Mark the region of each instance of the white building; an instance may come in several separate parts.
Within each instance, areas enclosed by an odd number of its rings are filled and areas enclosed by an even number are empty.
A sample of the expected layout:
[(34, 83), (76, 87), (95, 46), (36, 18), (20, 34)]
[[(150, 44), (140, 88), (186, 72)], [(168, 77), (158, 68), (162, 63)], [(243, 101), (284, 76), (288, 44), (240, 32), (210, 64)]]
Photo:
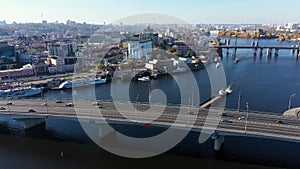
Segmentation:
[(299, 29), (299, 23), (288, 23), (284, 25), (285, 29), (289, 29), (290, 31), (294, 30)]
[(144, 59), (149, 60), (153, 51), (152, 41), (150, 40), (144, 40), (142, 41), (129, 41), (128, 46), (128, 58), (132, 60), (139, 60)]
[(74, 56), (75, 54), (75, 50), (76, 52), (77, 47), (75, 43), (58, 42), (56, 43), (52, 43), (48, 44), (47, 48), (49, 53), (49, 55), (65, 57), (68, 56)]

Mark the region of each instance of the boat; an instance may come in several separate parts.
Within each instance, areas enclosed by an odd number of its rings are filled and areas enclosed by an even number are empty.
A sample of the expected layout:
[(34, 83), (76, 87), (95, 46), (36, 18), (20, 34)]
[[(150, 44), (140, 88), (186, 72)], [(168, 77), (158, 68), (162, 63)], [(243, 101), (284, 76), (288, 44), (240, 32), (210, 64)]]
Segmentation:
[(92, 85), (96, 85), (106, 83), (106, 79), (96, 78), (92, 79), (82, 79), (70, 81), (69, 80), (65, 81), (62, 83), (57, 87), (51, 89), (57, 90), (64, 89), (71, 89), (73, 87), (82, 87)]
[(173, 74), (179, 73), (183, 73), (187, 71), (187, 69), (185, 68), (178, 68), (172, 71)]
[(138, 81), (148, 82), (152, 80), (148, 77), (150, 76), (146, 76), (144, 77), (138, 78)]
[(222, 89), (220, 90), (219, 91), (219, 95), (222, 96), (226, 94), (226, 92)]
[(19, 98), (32, 96), (42, 93), (44, 88), (43, 87), (37, 88), (28, 87), (25, 87), (21, 88), (17, 88), (4, 90), (0, 90), (0, 98), (7, 99), (17, 99)]
[(239, 60), (238, 58), (235, 58), (234, 61), (236, 64), (240, 61)]
[(220, 63), (219, 62), (216, 64), (216, 68), (219, 68), (220, 67)]
[(233, 90), (232, 91), (231, 86), (228, 86), (225, 91), (227, 94), (231, 94)]

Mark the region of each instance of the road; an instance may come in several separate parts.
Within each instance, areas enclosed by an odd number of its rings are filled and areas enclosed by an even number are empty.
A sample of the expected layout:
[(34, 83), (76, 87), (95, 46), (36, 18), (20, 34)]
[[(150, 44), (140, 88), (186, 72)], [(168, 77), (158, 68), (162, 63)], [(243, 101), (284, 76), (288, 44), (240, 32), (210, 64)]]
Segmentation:
[[(12, 105), (7, 105), (7, 100), (0, 100), (0, 107), (4, 107), (6, 110), (0, 110), (0, 114), (10, 114), (48, 116), (69, 117), (73, 118), (76, 117), (86, 119), (102, 119), (116, 121), (127, 122), (157, 124), (155, 125), (175, 126), (198, 129), (214, 130), (221, 132), (255, 135), (259, 136), (300, 141), (300, 119), (293, 117), (285, 117), (278, 114), (267, 114), (255, 112), (248, 112), (248, 120), (238, 120), (239, 117), (247, 117), (247, 112), (239, 112), (230, 110), (226, 110), (226, 116), (221, 117), (217, 114), (224, 111), (223, 110), (213, 109), (202, 109), (185, 106), (186, 107), (172, 106), (155, 105), (151, 109), (149, 105), (137, 103), (132, 105), (137, 109), (131, 109), (128, 103), (118, 103), (120, 110), (117, 110), (113, 102), (101, 102), (102, 108), (100, 108), (96, 105), (92, 105), (94, 101), (78, 101), (74, 102), (75, 107), (66, 107), (66, 103), (72, 102), (72, 100), (64, 100), (63, 103), (57, 103), (53, 100), (23, 100), (12, 100)], [(30, 113), (27, 111), (32, 108), (37, 112)], [(41, 106), (45, 101), (48, 106)], [(278, 120), (282, 121), (282, 125), (277, 123)], [(224, 122), (220, 121), (224, 118), (228, 120)]]

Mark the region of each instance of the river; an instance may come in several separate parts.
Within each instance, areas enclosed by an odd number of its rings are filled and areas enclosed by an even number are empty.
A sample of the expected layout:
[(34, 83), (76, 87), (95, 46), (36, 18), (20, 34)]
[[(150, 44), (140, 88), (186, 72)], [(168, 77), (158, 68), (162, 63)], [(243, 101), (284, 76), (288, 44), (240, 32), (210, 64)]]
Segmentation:
[[(240, 61), (238, 64), (234, 63), (231, 55), (227, 57), (224, 49), (224, 57), (222, 60), (222, 65), (226, 73), (227, 85), (233, 84), (232, 85), (234, 92), (227, 97), (226, 108), (236, 109), (237, 107), (239, 91), (241, 91), (241, 103), (240, 108), (245, 110), (247, 101), (249, 104), (249, 109), (253, 111), (271, 112), (281, 114), (287, 109), (290, 95), (294, 93), (299, 94), (292, 98), (291, 108), (299, 106), (300, 99), (300, 79), (298, 75), (300, 74), (300, 66), (299, 61), (296, 56), (291, 54), (291, 51), (287, 50), (281, 50), (278, 57), (273, 56), (269, 59), (265, 55), (262, 57), (258, 56), (254, 57), (251, 50), (241, 49), (237, 51), (237, 56)], [(181, 103), (178, 85), (173, 77), (166, 76), (157, 80), (154, 80), (150, 83), (132, 82), (130, 85), (129, 95), (131, 101), (135, 101), (138, 94), (140, 102), (149, 102), (149, 91), (155, 89), (160, 89), (164, 91), (166, 95), (168, 103), (175, 104), (179, 104)], [(202, 70), (193, 72), (199, 88), (200, 98), (202, 101), (215, 94), (210, 92), (211, 86), (208, 79), (208, 73), (204, 70)], [(96, 99), (105, 100), (111, 100), (111, 84), (103, 84), (95, 87), (96, 95)], [(64, 91), (50, 91), (44, 94), (44, 98), (53, 99), (72, 98), (72, 90), (66, 90)], [(262, 45), (291, 46), (297, 44), (292, 42), (279, 42), (275, 40), (260, 40), (258, 44)], [(252, 40), (242, 39), (238, 39), (237, 44), (240, 45), (251, 45)], [(82, 98), (90, 99), (91, 94), (89, 89), (81, 89), (86, 95)], [(185, 78), (186, 74), (177, 74), (178, 77)], [(209, 67), (212, 69), (216, 67), (212, 63)], [(118, 80), (118, 85), (122, 86), (123, 82)], [(230, 42), (234, 42), (233, 38)], [(190, 79), (186, 79), (188, 82)]]
[[(185, 168), (189, 167), (206, 168), (268, 168), (257, 165), (277, 167), (297, 168), (299, 165), (298, 158), (300, 150), (298, 144), (271, 140), (240, 138), (226, 138), (225, 147), (221, 154), (215, 154), (212, 150), (212, 141), (200, 145), (195, 141), (199, 137), (198, 133), (190, 133), (188, 137), (179, 145), (167, 153), (153, 158), (145, 159), (128, 159), (116, 156), (106, 152), (94, 144), (85, 134), (76, 120), (71, 120), (52, 118), (48, 118), (45, 127), (37, 128), (26, 132), (10, 127), (4, 127), (0, 125), (0, 158), (1, 168), (155, 168), (169, 167), (176, 168)], [(226, 108), (236, 109), (239, 92), (241, 90), (241, 109), (246, 109), (246, 102), (249, 102), (249, 109), (255, 111), (272, 112), (282, 114), (288, 107), (289, 98), (292, 93), (298, 94), (292, 100), (291, 107), (295, 107), (299, 106), (300, 100), (300, 69), (299, 60), (288, 51), (280, 51), (279, 56), (268, 58), (264, 55), (263, 57), (253, 57), (252, 50), (238, 50), (237, 56), (240, 60), (239, 64), (235, 64), (231, 56), (226, 57), (225, 51), (224, 56), (221, 62), (226, 74), (227, 85), (232, 84), (234, 92), (227, 97), (226, 104)], [(138, 101), (143, 102), (149, 102), (149, 91), (155, 89), (160, 89), (165, 92), (168, 103), (175, 104), (180, 104), (180, 94), (178, 86), (173, 77), (167, 76), (161, 78), (150, 83), (144, 82), (132, 82), (130, 86), (129, 93), (131, 101), (135, 101), (139, 95)], [(208, 80), (208, 73), (204, 70), (192, 72), (198, 84), (201, 100), (204, 100), (213, 95), (210, 91), (211, 85)], [(112, 84), (104, 84), (95, 87), (96, 95), (96, 99), (107, 100), (111, 99), (110, 89)], [(65, 90), (63, 91), (49, 91), (42, 96), (47, 99), (55, 99), (72, 98), (72, 90)], [(260, 40), (260, 45), (278, 45), (287, 46), (296, 45), (295, 43), (287, 42), (280, 42), (273, 40)], [(250, 45), (252, 40), (238, 39), (238, 44), (242, 45), (246, 44)], [(87, 99), (91, 98), (92, 93), (87, 89), (81, 89)], [(64, 151), (66, 157), (60, 157), (60, 151)], [(174, 76), (185, 78), (185, 74), (179, 74)], [(118, 85), (122, 86), (124, 82), (117, 81)], [(6, 116), (1, 116), (1, 120), (5, 120)], [(215, 64), (209, 66), (215, 69)]]

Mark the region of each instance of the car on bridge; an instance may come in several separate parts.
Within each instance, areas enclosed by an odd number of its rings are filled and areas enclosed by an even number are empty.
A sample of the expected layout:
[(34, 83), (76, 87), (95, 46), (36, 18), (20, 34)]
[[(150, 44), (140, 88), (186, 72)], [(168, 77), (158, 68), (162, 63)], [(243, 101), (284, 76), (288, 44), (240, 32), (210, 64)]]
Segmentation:
[(283, 121), (281, 120), (277, 120), (276, 123), (279, 124), (283, 124)]
[(12, 102), (8, 102), (8, 103), (5, 104), (7, 105), (13, 105), (13, 103)]
[(219, 115), (218, 116), (224, 117), (222, 116), (227, 116), (227, 113), (225, 112), (221, 112), (217, 114)]
[(246, 121), (248, 119), (246, 117), (242, 116), (243, 117), (238, 117), (238, 120), (242, 121)]
[(45, 102), (44, 102), (40, 105), (43, 106), (47, 106), (49, 105)]
[(193, 112), (189, 112), (185, 113), (188, 115), (197, 115)]
[(37, 112), (33, 109), (29, 109), (28, 112), (30, 113), (32, 113)]
[(232, 123), (232, 121), (231, 120), (226, 118), (222, 118), (221, 121), (221, 122)]
[(69, 107), (73, 107), (75, 105), (72, 103), (68, 103), (64, 106)]
[(61, 100), (56, 100), (56, 103), (63, 103), (63, 101)]
[(0, 107), (0, 110), (6, 110), (6, 108), (4, 107)]
[(93, 102), (92, 105), (97, 105), (98, 106), (102, 104), (99, 102)]

